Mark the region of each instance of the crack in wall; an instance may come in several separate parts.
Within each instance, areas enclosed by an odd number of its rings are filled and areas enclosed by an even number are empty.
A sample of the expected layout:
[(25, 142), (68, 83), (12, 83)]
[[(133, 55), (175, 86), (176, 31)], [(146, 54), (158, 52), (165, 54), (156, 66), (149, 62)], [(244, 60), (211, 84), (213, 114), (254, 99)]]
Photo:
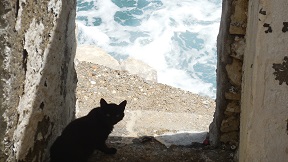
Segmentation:
[(28, 53), (26, 49), (23, 49), (23, 54), (22, 52), (23, 56), (22, 61), (22, 66), (25, 72), (25, 76), (26, 75), (27, 69), (27, 65)]
[(17, 18), (20, 7), (19, 4), (20, 6), (20, 2), (19, 1), (21, 0), (17, 0), (15, 6), (15, 18)]

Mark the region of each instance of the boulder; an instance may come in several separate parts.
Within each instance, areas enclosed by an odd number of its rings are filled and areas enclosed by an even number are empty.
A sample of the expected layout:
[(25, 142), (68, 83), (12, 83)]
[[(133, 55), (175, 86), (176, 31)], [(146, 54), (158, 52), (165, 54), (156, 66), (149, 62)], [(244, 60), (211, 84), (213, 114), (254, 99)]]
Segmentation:
[(92, 45), (79, 45), (77, 48), (76, 52), (76, 56), (75, 59), (82, 61), (90, 62), (96, 64), (105, 66), (111, 68), (111, 69), (120, 70), (120, 66), (119, 62), (110, 55), (107, 52), (100, 48), (96, 46)]
[(116, 70), (124, 70), (131, 74), (134, 74), (139, 76), (145, 79), (146, 80), (157, 82), (157, 71), (145, 63), (139, 60), (130, 57), (120, 63), (117, 60), (102, 49), (96, 46), (92, 45), (79, 45), (77, 48), (76, 53), (75, 62), (77, 66), (79, 60), (80, 62), (84, 61), (104, 66)]
[(120, 63), (121, 67), (121, 69), (127, 71), (132, 74), (135, 74), (145, 79), (145, 80), (149, 80), (152, 81), (157, 82), (157, 71), (145, 63), (139, 60), (130, 57)]

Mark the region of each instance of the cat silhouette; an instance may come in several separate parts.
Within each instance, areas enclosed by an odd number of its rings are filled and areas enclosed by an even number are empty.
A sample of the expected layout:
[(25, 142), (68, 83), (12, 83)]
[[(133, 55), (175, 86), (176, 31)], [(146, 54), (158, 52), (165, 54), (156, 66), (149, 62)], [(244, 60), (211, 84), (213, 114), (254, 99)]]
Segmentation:
[(102, 97), (100, 103), (100, 107), (95, 108), (90, 111), (87, 115), (80, 118), (76, 119), (70, 123), (68, 125), (63, 131), (61, 135), (57, 138), (53, 144), (50, 149), (50, 162), (86, 162), (92, 154), (94, 150), (99, 150), (107, 154), (115, 154), (117, 151), (117, 149), (107, 147), (106, 142), (108, 135), (112, 132), (114, 125), (123, 119), (124, 115), (124, 111), (127, 101), (125, 100), (118, 105), (113, 103), (108, 104)]

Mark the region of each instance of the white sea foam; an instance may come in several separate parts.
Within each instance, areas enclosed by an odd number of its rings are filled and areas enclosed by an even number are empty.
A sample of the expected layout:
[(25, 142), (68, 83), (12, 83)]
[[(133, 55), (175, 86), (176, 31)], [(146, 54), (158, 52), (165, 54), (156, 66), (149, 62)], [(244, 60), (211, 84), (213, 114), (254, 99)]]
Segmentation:
[[(157, 0), (126, 0), (126, 3), (135, 2), (135, 5), (129, 5), (125, 7), (119, 7), (110, 0), (78, 0), (77, 20), (79, 32), (78, 42), (81, 44), (95, 44), (103, 49), (119, 60), (124, 59), (130, 56), (141, 60), (157, 70), (159, 82), (173, 86), (199, 94), (209, 96), (215, 99), (216, 85), (215, 81), (216, 59), (216, 41), (221, 13), (221, 7), (220, 0), (181, 0), (183, 1), (167, 0), (163, 1)], [(117, 12), (123, 13), (128, 12), (133, 16), (133, 20), (120, 19), (116, 16)], [(90, 7), (85, 9), (83, 6), (86, 2)], [(149, 4), (139, 8), (140, 4), (144, 3)], [(84, 16), (86, 19), (79, 19)], [(97, 25), (97, 20), (100, 21)]]

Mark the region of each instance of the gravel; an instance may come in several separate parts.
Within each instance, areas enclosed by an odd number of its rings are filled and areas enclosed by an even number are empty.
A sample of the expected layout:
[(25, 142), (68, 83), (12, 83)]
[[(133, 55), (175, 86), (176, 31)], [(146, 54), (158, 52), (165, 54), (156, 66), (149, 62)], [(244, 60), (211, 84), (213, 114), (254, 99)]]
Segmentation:
[(132, 75), (124, 71), (115, 70), (99, 65), (86, 62), (80, 62), (76, 67), (78, 78), (77, 94), (79, 107), (81, 108), (81, 112), (77, 116), (85, 115), (90, 109), (99, 105), (100, 98), (104, 98), (108, 102), (119, 103), (124, 100), (129, 101), (126, 109), (133, 110), (147, 110), (171, 112), (181, 112), (192, 113), (196, 112), (200, 115), (209, 115), (213, 116), (215, 109), (215, 101), (208, 97), (199, 96), (199, 95), (163, 84), (150, 81), (148, 81), (136, 75)]
[[(188, 113), (201, 115), (210, 117), (203, 119), (212, 121), (215, 108), (215, 101), (210, 98), (197, 95), (190, 92), (186, 91), (166, 85), (146, 80), (136, 75), (132, 75), (125, 71), (113, 70), (104, 66), (90, 63), (82, 61), (76, 64), (76, 69), (78, 77), (77, 92), (77, 97), (76, 118), (85, 115), (93, 108), (99, 106), (100, 99), (103, 98), (108, 102), (119, 103), (124, 100), (129, 101), (125, 109), (129, 111), (147, 111), (179, 113)], [(160, 162), (173, 161), (178, 162), (182, 161), (209, 162), (228, 162), (233, 161), (234, 152), (229, 147), (224, 145), (217, 148), (199, 143), (189, 145), (184, 147), (172, 145), (168, 148), (153, 137), (145, 137), (140, 136), (136, 137), (111, 136), (106, 143), (118, 149), (117, 155), (106, 155), (96, 150), (89, 162), (97, 161), (110, 162), (116, 161), (125, 162), (130, 162), (155, 161)], [(122, 141), (133, 141), (128, 144)]]

